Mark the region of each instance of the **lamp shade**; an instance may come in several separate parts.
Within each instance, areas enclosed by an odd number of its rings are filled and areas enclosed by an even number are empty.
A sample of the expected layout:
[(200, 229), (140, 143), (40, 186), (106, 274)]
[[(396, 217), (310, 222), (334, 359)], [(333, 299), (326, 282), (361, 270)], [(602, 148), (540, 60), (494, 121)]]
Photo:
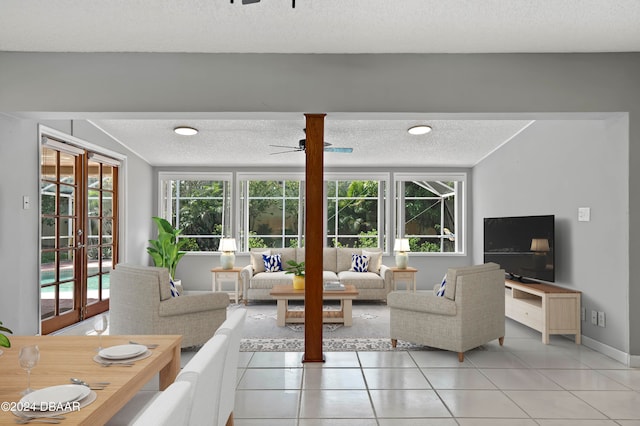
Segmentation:
[(233, 252), (237, 251), (237, 248), (235, 238), (223, 238), (220, 240), (219, 251), (224, 252)]
[(409, 241), (410, 240), (401, 238), (396, 238), (395, 241), (394, 247), (394, 251), (399, 252), (406, 252), (410, 251)]
[(536, 252), (546, 252), (550, 251), (549, 242), (549, 240), (545, 238), (534, 238), (533, 240), (532, 238), (530, 250)]

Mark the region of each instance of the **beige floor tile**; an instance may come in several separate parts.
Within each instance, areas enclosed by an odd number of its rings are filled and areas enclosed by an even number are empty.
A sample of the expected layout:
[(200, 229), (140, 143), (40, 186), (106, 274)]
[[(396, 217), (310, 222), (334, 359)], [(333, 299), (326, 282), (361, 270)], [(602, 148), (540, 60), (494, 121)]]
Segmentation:
[(418, 368), (365, 368), (363, 372), (369, 389), (430, 389), (431, 387), (427, 380)]
[(629, 388), (597, 371), (584, 369), (570, 370), (553, 370), (540, 370), (541, 373), (545, 375), (566, 390), (630, 390)]
[(612, 419), (640, 420), (640, 393), (633, 391), (575, 391), (574, 394)]
[(301, 398), (300, 418), (347, 418), (366, 419), (375, 417), (367, 391), (363, 390), (303, 390)]
[(494, 390), (438, 390), (438, 394), (455, 417), (499, 418), (527, 418), (530, 417), (512, 401), (500, 391)]
[(519, 390), (562, 390), (562, 388), (537, 370), (531, 369), (482, 369), (481, 372), (494, 384), (500, 389)]
[(537, 419), (605, 419), (604, 415), (568, 391), (505, 391), (506, 395), (516, 403), (531, 417)]
[(428, 418), (435, 417), (451, 417), (451, 415), (435, 392), (431, 390), (371, 390), (370, 394), (376, 414), (379, 418), (407, 418), (424, 417)]
[(300, 389), (303, 375), (303, 368), (270, 368), (268, 369), (247, 369), (244, 373), (237, 388), (243, 390), (292, 389)]
[(441, 368), (437, 369), (421, 369), (434, 389), (494, 389), (496, 388), (482, 373), (475, 369), (460, 369)]
[(341, 368), (328, 368), (314, 369), (305, 369), (304, 374), (303, 389), (344, 389), (366, 389), (366, 385), (364, 379), (363, 374), (361, 369)]
[(292, 419), (296, 418), (298, 410), (298, 403), (300, 395), (300, 390), (238, 390), (235, 397), (234, 418), (239, 419), (282, 419), (287, 418)]

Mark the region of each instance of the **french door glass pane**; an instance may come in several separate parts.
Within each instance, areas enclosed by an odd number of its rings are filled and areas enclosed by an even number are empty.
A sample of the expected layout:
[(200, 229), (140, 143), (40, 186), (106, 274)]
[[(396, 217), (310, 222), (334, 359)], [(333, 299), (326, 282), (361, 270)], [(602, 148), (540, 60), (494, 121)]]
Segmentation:
[(64, 183), (71, 184), (76, 184), (75, 180), (76, 166), (75, 168), (76, 157), (73, 155), (61, 152), (60, 153), (60, 174), (59, 181)]
[(113, 189), (113, 181), (114, 167), (109, 165), (103, 164), (102, 177), (102, 188), (105, 189)]

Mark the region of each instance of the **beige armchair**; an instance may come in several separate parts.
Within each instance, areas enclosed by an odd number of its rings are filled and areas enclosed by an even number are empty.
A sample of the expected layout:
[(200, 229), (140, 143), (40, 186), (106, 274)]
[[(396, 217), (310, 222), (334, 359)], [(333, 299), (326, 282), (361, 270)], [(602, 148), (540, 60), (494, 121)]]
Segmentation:
[(486, 264), (448, 270), (446, 287), (444, 297), (436, 296), (434, 291), (412, 293), (403, 291), (390, 292), (386, 301), (390, 309), (390, 335), (393, 347), (401, 340), (428, 346), (457, 352), (459, 361), (464, 362), (464, 352), (496, 339), (503, 345), (505, 330), (505, 296), (504, 289), (505, 279), (504, 272), (495, 262)]
[(183, 336), (182, 347), (202, 345), (213, 336), (218, 328), (226, 320), (226, 309), (229, 304), (229, 295), (223, 292), (194, 292), (182, 291), (179, 297), (171, 297), (168, 270), (163, 268), (122, 264), (118, 264), (112, 272), (110, 282), (110, 334), (170, 334)]

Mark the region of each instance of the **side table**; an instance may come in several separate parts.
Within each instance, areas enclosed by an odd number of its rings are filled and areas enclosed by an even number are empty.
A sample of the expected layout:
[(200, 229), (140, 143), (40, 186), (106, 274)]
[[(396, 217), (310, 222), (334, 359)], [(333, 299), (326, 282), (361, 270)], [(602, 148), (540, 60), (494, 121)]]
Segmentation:
[(242, 290), (240, 287), (240, 277), (242, 268), (223, 269), (222, 267), (216, 267), (211, 269), (212, 275), (212, 287), (213, 291), (223, 291), (222, 282), (233, 283), (234, 287), (234, 291), (226, 291), (230, 297), (235, 297), (235, 303), (239, 303), (240, 297), (242, 294)]
[(408, 292), (412, 288), (413, 292), (416, 292), (416, 276), (417, 270), (416, 268), (408, 267), (403, 269), (395, 267), (390, 267), (393, 274), (393, 280), (394, 290), (398, 290), (398, 283), (403, 282), (406, 284), (406, 289)]

